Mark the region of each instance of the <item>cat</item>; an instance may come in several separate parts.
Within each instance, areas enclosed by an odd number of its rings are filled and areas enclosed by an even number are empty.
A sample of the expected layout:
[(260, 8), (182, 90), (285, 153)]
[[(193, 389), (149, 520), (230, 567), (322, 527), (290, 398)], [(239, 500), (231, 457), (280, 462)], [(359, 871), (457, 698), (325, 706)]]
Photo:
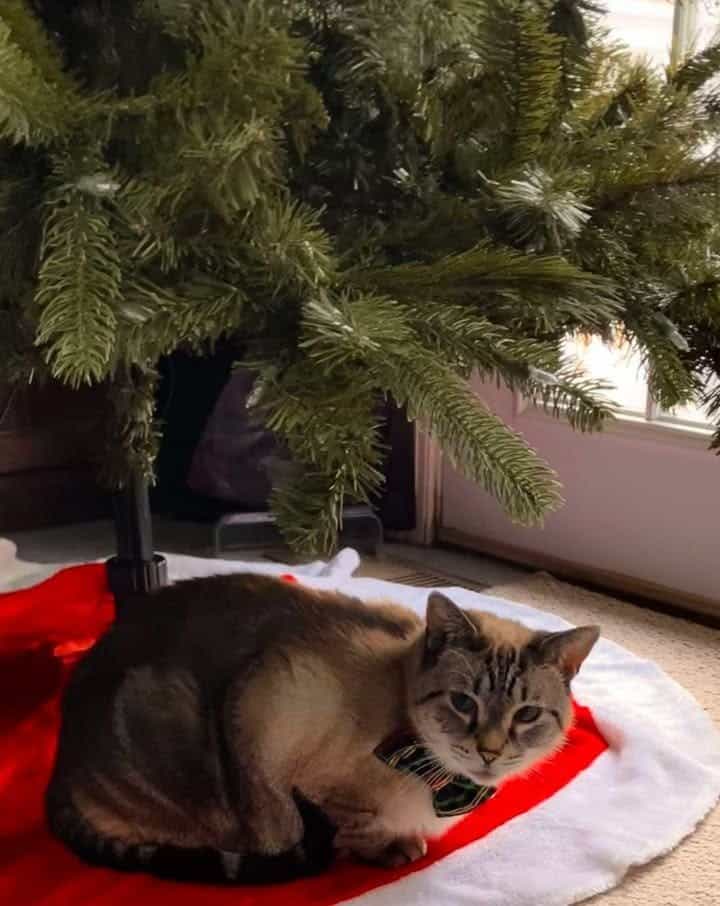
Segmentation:
[(334, 592), (323, 592), (259, 575), (236, 574), (186, 581), (164, 588), (121, 609), (117, 621), (76, 666), (64, 695), (58, 751), (45, 803), (49, 827), (75, 853), (91, 863), (186, 880), (243, 883), (277, 882), (323, 871), (337, 855), (394, 867), (423, 857), (428, 839), (441, 834), (506, 778), (526, 771), (562, 745), (571, 717), (570, 682), (599, 636), (598, 627), (583, 627), (557, 633), (538, 632), (491, 614), (463, 610), (439, 592), (429, 594), (425, 623), (411, 611), (390, 602), (368, 604)]

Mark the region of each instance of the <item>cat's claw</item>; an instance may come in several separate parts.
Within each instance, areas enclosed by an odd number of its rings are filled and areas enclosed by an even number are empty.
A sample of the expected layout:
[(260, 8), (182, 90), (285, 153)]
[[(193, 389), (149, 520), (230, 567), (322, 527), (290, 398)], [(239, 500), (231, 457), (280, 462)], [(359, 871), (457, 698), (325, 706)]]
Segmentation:
[(384, 867), (393, 868), (412, 863), (424, 857), (427, 853), (428, 846), (426, 840), (418, 835), (404, 838), (399, 838), (389, 845), (377, 859), (378, 863)]

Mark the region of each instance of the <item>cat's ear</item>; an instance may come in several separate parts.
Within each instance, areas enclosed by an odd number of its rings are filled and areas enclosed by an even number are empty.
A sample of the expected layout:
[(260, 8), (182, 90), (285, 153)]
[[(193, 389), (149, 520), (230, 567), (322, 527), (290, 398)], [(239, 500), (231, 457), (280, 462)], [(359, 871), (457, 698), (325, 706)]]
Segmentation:
[(478, 630), (465, 612), (451, 600), (438, 592), (432, 592), (428, 599), (426, 613), (426, 652), (430, 654), (436, 654), (447, 645), (462, 645), (472, 640), (477, 634)]
[(541, 662), (552, 664), (558, 667), (567, 681), (571, 680), (577, 673), (581, 666), (600, 636), (600, 628), (596, 626), (585, 626), (561, 632), (551, 633), (543, 633), (532, 643), (532, 647), (536, 652)]

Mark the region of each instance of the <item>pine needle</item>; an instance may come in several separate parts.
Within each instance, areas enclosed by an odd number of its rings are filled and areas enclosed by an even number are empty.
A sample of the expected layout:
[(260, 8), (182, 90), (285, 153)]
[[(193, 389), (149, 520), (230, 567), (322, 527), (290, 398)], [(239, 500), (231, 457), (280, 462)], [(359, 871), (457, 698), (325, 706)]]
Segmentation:
[(103, 380), (109, 373), (115, 352), (116, 310), (120, 295), (121, 271), (116, 239), (107, 214), (95, 200), (76, 192), (60, 193), (53, 197), (46, 216), (36, 299), (39, 310), (37, 344), (43, 347), (54, 377), (75, 387)]

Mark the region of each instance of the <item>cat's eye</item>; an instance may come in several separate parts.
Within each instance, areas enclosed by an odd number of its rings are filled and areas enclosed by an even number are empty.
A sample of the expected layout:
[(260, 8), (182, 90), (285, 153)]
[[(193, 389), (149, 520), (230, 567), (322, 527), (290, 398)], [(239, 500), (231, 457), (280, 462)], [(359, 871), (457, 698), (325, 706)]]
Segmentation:
[(536, 706), (523, 706), (514, 714), (514, 721), (522, 723), (530, 723), (535, 721), (540, 716), (542, 709)]
[(451, 692), (450, 699), (452, 706), (460, 713), (466, 715), (474, 714), (476, 710), (476, 703), (472, 698), (464, 693), (458, 692)]

